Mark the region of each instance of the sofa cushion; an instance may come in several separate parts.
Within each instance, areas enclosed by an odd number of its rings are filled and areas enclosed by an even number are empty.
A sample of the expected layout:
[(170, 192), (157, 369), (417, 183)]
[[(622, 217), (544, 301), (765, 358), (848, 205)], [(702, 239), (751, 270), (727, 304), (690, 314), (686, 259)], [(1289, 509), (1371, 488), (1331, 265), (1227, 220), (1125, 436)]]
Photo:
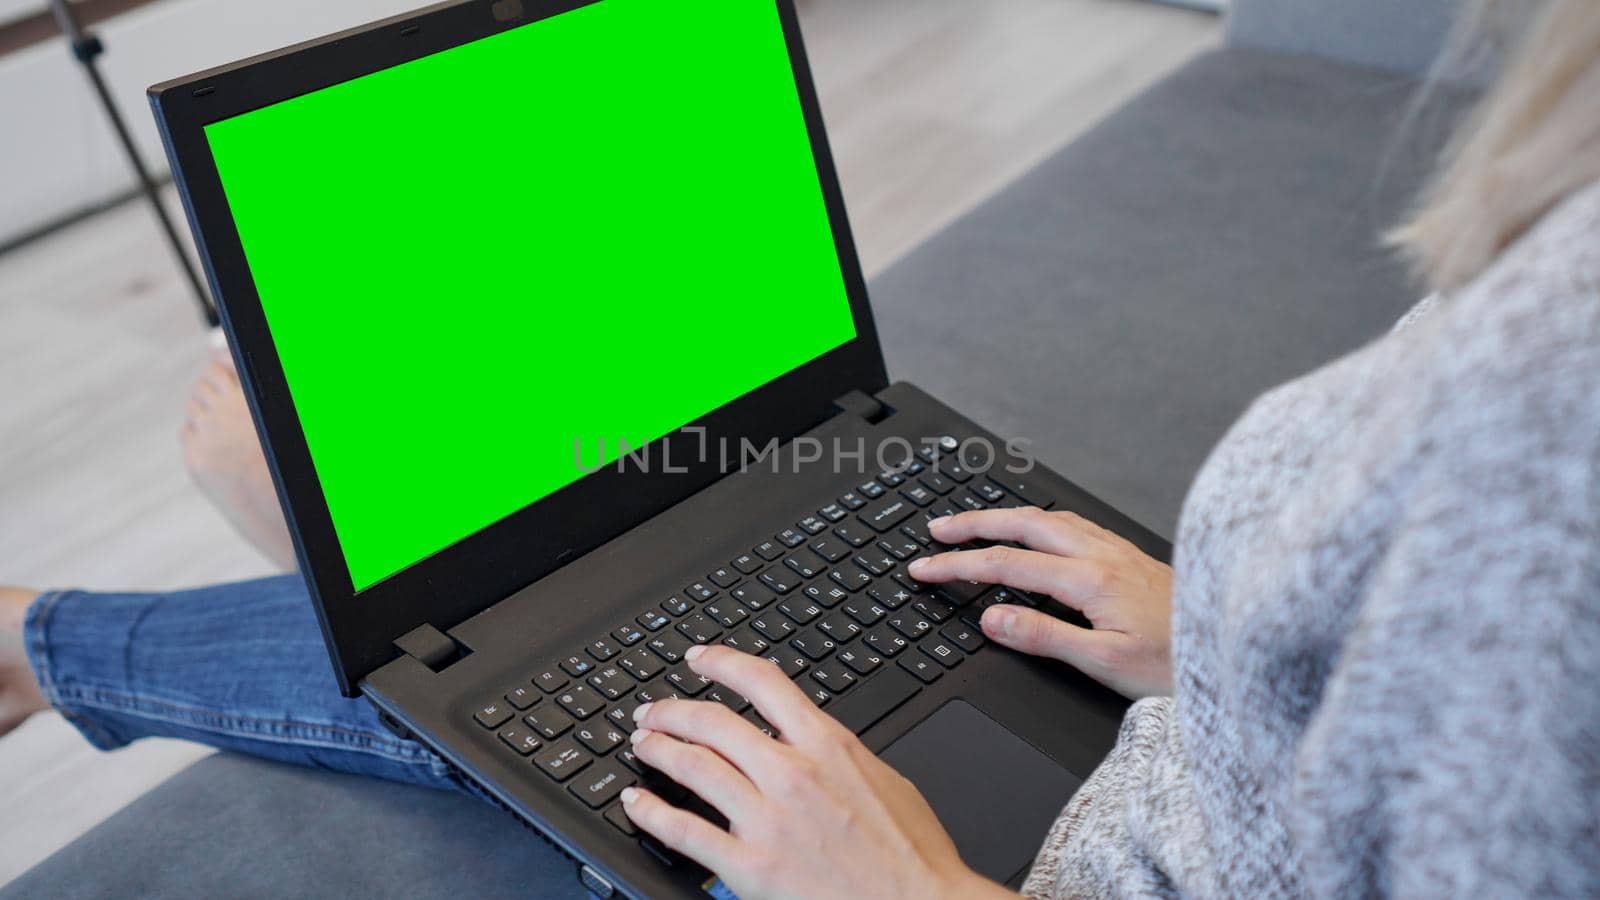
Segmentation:
[[(999, 432), (1033, 437), (1043, 460), (1170, 535), (1185, 488), (1210, 447), (1254, 395), (1382, 333), (1415, 296), (1375, 238), (1413, 194), (1439, 136), (1438, 127), (1402, 144), (1393, 135), (1415, 83), (1318, 61), (1233, 49), (1198, 59), (896, 265), (873, 285), (892, 376), (911, 379)], [(215, 896), (558, 896), (575, 890), (571, 867), (503, 813), (464, 797), (220, 755), (191, 767), (0, 891), (6, 897)]]
[(873, 301), (892, 378), (911, 380), (1000, 434), (1030, 438), (1040, 459), (1153, 529), (1172, 537), (1186, 488), (1210, 450), (1255, 396), (1381, 335), (1419, 297), (1378, 237), (1412, 200), (1465, 94), (1442, 89), (1403, 136), (1398, 130), (1418, 83), (1399, 77), (1318, 60), (1227, 48), (1195, 60), (913, 252), (873, 283)]

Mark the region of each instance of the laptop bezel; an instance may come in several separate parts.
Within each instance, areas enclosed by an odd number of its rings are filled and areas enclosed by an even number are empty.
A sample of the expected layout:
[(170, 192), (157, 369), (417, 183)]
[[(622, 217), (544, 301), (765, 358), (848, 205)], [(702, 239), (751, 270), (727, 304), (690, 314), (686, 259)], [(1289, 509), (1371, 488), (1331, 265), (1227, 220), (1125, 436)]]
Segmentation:
[[(465, 0), (444, 3), (154, 86), (148, 94), (242, 381), (341, 689), (355, 697), (363, 676), (396, 657), (395, 639), (425, 624), (444, 631), (702, 489), (727, 474), (716, 451), (699, 463), (699, 436), (677, 433), (651, 446), (656, 459), (667, 453), (683, 474), (604, 471), (588, 476), (358, 593), (353, 587), (203, 130), (205, 125), (605, 0), (526, 0), (506, 7), (504, 0)], [(767, 0), (775, 4), (785, 35), (858, 337), (692, 423), (712, 442), (748, 440), (758, 446), (803, 434), (834, 413), (833, 400), (855, 390), (873, 393), (888, 385), (883, 358), (792, 0)], [(506, 10), (522, 8), (520, 18), (504, 20)], [(591, 602), (617, 602), (618, 598), (595, 597)]]

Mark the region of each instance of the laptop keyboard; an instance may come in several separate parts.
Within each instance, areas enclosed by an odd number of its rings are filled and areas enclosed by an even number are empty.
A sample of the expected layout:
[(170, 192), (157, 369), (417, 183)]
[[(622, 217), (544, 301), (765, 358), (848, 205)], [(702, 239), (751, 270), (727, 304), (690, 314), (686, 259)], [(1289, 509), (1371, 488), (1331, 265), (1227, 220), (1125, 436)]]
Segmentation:
[[(472, 715), (500, 752), (526, 758), (531, 769), (567, 787), (570, 796), (629, 837), (639, 835), (616, 799), (627, 785), (643, 784), (668, 799), (724, 823), (708, 806), (636, 759), (627, 740), (638, 705), (674, 697), (720, 702), (774, 738), (777, 732), (739, 695), (690, 671), (683, 653), (696, 644), (720, 643), (772, 661), (818, 705), (859, 735), (985, 645), (977, 621), (988, 606), (1010, 602), (1038, 608), (1040, 600), (1022, 591), (969, 582), (927, 586), (908, 576), (907, 565), (920, 556), (957, 549), (932, 540), (926, 522), (965, 510), (1055, 505), (1026, 478), (997, 470), (984, 475), (971, 472), (953, 456), (938, 458), (925, 448), (920, 457), (798, 515), (729, 549), (727, 563), (704, 574), (688, 573), (685, 588), (558, 659), (550, 660), (476, 709)], [(645, 848), (669, 864), (675, 856), (645, 837)]]

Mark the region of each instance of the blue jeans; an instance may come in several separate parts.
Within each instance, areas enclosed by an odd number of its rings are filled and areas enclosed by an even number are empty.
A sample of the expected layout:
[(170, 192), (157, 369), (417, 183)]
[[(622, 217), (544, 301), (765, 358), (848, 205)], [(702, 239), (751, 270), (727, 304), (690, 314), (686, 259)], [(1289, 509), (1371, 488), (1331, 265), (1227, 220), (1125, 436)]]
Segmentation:
[(467, 790), (431, 752), (384, 729), (370, 704), (340, 695), (304, 583), (298, 575), (163, 594), (103, 594), (69, 591), (44, 594), (29, 608), (23, 629), (27, 652), (45, 698), (100, 749), (113, 749), (143, 737), (160, 736), (195, 741), (222, 749), (289, 763), (450, 790)]

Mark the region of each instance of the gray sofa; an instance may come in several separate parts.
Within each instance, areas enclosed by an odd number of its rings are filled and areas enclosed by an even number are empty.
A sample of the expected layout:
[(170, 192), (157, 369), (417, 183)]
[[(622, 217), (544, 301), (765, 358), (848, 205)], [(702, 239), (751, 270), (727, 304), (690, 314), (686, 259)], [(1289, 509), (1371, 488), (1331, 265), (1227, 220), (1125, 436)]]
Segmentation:
[[(893, 377), (912, 380), (1001, 433), (1028, 436), (1047, 463), (1161, 532), (1173, 534), (1186, 486), (1208, 451), (1254, 396), (1382, 334), (1417, 296), (1375, 238), (1413, 196), (1466, 92), (1445, 88), (1397, 139), (1422, 68), (1436, 53), (1451, 4), (1448, 0), (1235, 0), (1226, 46), (1194, 61), (920, 248), (871, 285)], [(572, 876), (524, 864), (537, 838), (497, 810), (463, 797), (219, 755), (190, 767), (2, 890), (3, 897), (221, 896), (580, 896)]]

